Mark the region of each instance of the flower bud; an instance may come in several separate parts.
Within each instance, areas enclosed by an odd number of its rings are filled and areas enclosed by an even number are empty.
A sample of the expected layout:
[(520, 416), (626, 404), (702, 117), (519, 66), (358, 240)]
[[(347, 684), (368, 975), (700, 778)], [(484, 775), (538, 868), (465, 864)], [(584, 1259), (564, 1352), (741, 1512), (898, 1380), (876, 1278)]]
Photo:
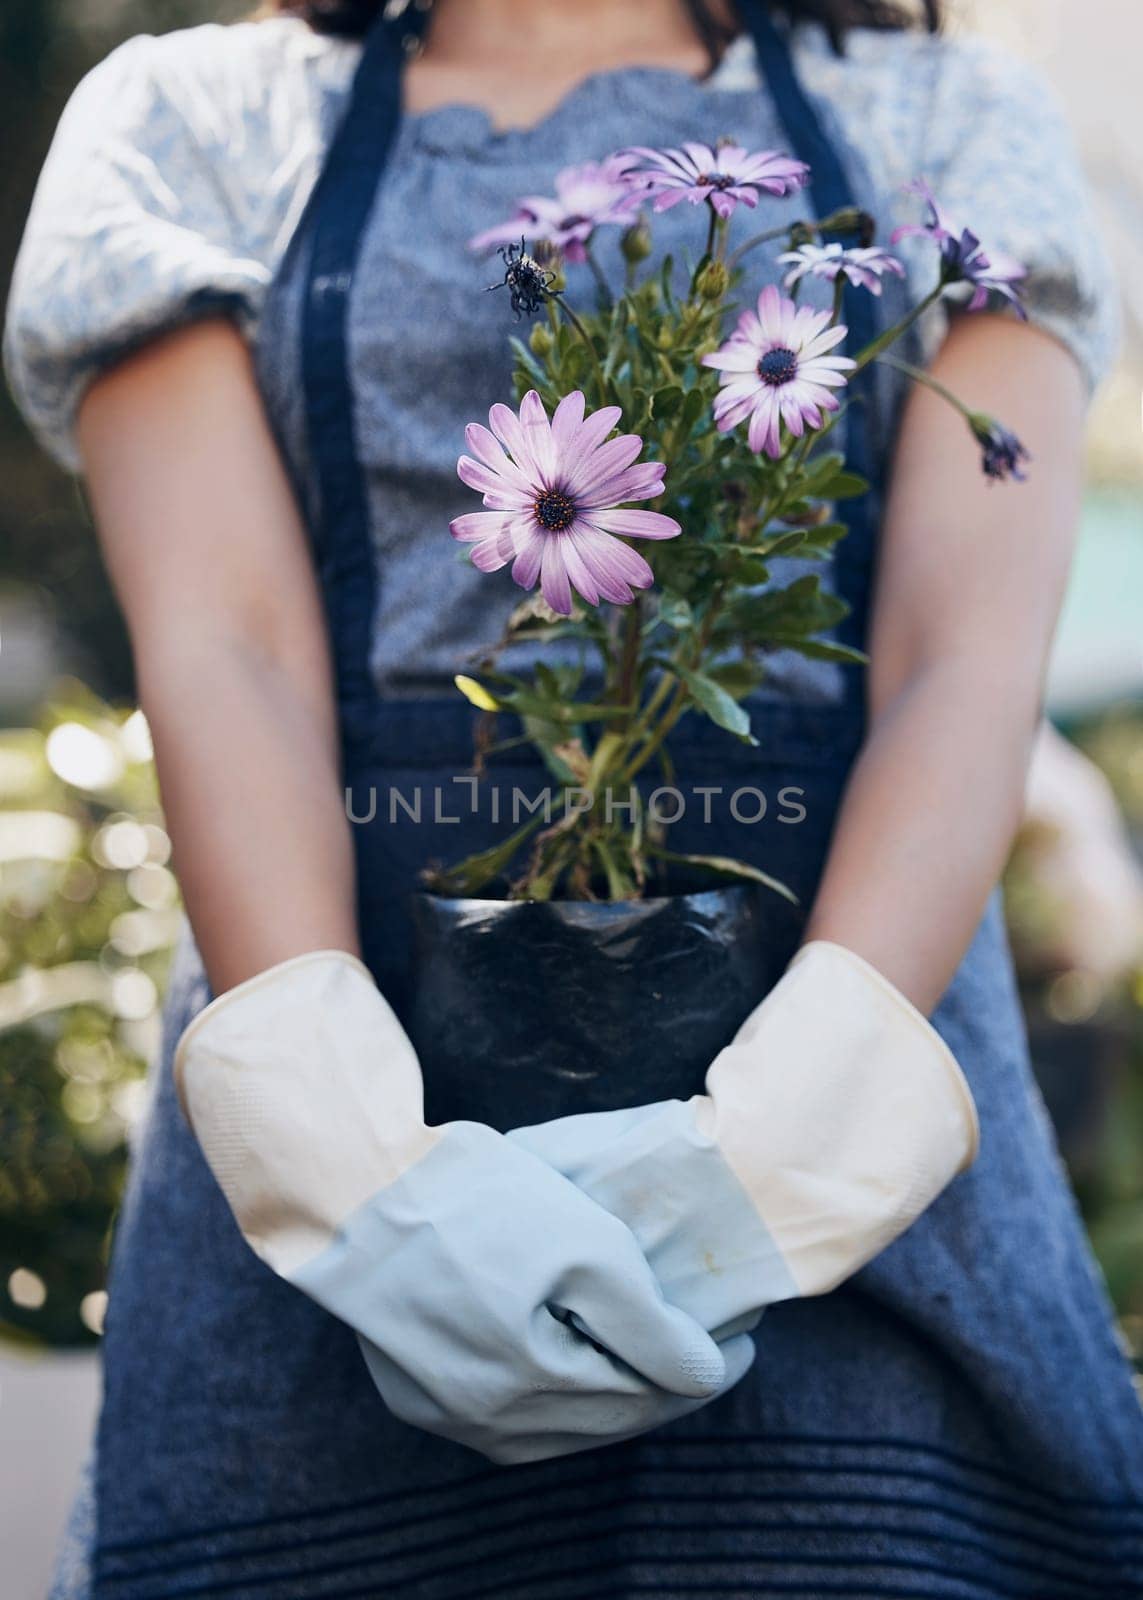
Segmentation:
[(718, 260), (711, 260), (702, 268), (697, 277), (695, 287), (699, 297), (708, 302), (716, 302), (724, 297), (729, 287), (729, 274), (725, 264)]
[(638, 265), (649, 257), (652, 251), (653, 245), (651, 228), (644, 217), (640, 216), (636, 222), (623, 233), (621, 240), (621, 248), (624, 259), (630, 265)]
[(529, 339), (529, 344), (533, 354), (542, 359), (546, 358), (552, 351), (554, 341), (551, 331), (548, 325), (542, 322), (538, 322), (533, 325)]

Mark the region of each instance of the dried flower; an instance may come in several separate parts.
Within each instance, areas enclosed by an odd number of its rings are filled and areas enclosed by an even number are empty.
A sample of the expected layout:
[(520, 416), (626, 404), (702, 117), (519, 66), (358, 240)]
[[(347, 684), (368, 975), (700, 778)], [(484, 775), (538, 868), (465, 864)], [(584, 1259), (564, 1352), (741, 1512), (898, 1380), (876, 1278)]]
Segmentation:
[(721, 387), (713, 409), (719, 431), (728, 432), (749, 416), (749, 448), (778, 458), (782, 422), (793, 436), (801, 437), (807, 424), (815, 429), (822, 425), (822, 410), (837, 411), (840, 402), (832, 390), (844, 386), (847, 372), (856, 365), (851, 358), (829, 354), (847, 335), (844, 325), (831, 325), (830, 312), (799, 308), (771, 284), (759, 296), (756, 312), (744, 312), (731, 339), (716, 352), (702, 358), (705, 365), (721, 370)]
[(889, 273), (904, 278), (906, 271), (898, 259), (880, 247), (845, 247), (838, 241), (823, 245), (806, 243), (777, 257), (778, 263), (791, 266), (783, 281), (786, 288), (791, 288), (807, 275), (832, 282), (842, 276), (850, 283), (877, 295), (882, 293), (882, 278)]
[(1010, 478), (1021, 482), (1026, 480), (1026, 474), (1022, 469), (1021, 463), (1031, 460), (1031, 456), (1018, 437), (989, 415), (981, 413), (970, 413), (968, 420), (973, 435), (981, 447), (983, 472), (992, 481), (1004, 481)]
[(755, 208), (760, 191), (783, 197), (801, 188), (808, 180), (809, 166), (774, 150), (750, 154), (737, 143), (720, 143), (713, 147), (690, 141), (677, 149), (658, 150), (646, 147), (635, 147), (622, 153), (625, 158), (645, 164), (627, 173), (627, 180), (642, 193), (655, 196), (653, 210), (660, 213), (686, 199), (693, 205), (708, 201), (721, 218), (728, 218), (739, 203)]
[(906, 192), (918, 195), (925, 201), (929, 214), (926, 223), (901, 225), (892, 233), (890, 242), (896, 244), (901, 238), (924, 237), (937, 243), (940, 249), (942, 281), (947, 284), (965, 282), (975, 287), (967, 309), (975, 311), (986, 307), (990, 293), (998, 294), (1010, 303), (1021, 317), (1027, 316), (1019, 302), (1020, 282), (1026, 275), (1026, 268), (1012, 257), (984, 249), (977, 235), (956, 223), (940, 208), (927, 181), (919, 178), (906, 187)]
[(512, 218), (477, 235), (468, 243), (471, 250), (482, 252), (522, 237), (534, 245), (544, 241), (559, 248), (569, 262), (584, 262), (589, 240), (597, 227), (614, 224), (628, 227), (638, 209), (641, 197), (624, 176), (632, 161), (614, 155), (601, 163), (589, 162), (563, 169), (555, 179), (556, 197), (532, 196), (521, 199)]
[(635, 463), (644, 441), (634, 434), (607, 438), (621, 419), (619, 407), (605, 407), (585, 417), (585, 396), (577, 390), (561, 400), (550, 422), (539, 395), (531, 390), (521, 402), (519, 416), (506, 405), (493, 405), (489, 414), (490, 431), (478, 424), (468, 425), (465, 439), (472, 454), (460, 457), (457, 470), (462, 481), (482, 494), (486, 510), (457, 516), (450, 525), (453, 537), (472, 546), (472, 561), (483, 572), (493, 572), (512, 562), (512, 578), (523, 588), (532, 589), (539, 580), (543, 597), (553, 611), (565, 617), (572, 612), (572, 587), (590, 603), (629, 604), (634, 590), (649, 587), (654, 577), (646, 560), (618, 536), (666, 540), (681, 533), (680, 523), (656, 511), (619, 508), (626, 502), (652, 499), (662, 492), (665, 467), (660, 462)]
[(532, 256), (526, 252), (525, 242), (522, 237), (519, 243), (502, 246), (499, 252), (505, 264), (505, 272), (502, 281), (489, 286), (490, 292), (505, 286), (509, 289), (511, 307), (518, 321), (521, 315), (534, 315), (551, 296), (554, 274), (543, 266)]

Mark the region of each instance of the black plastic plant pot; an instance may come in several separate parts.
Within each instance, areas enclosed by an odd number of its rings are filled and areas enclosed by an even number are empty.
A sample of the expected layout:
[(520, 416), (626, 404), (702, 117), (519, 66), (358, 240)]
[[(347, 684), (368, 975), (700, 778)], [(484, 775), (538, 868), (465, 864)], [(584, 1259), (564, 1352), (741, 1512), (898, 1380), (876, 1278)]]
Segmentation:
[(574, 1113), (624, 1108), (699, 1092), (709, 1063), (734, 1034), (768, 987), (763, 898), (753, 886), (735, 885), (673, 896), (620, 903), (499, 901), (417, 895), (413, 906), (418, 958), (410, 1029), (424, 1072), (427, 1117), (433, 1123), (462, 1119), (481, 1121), (502, 1131)]

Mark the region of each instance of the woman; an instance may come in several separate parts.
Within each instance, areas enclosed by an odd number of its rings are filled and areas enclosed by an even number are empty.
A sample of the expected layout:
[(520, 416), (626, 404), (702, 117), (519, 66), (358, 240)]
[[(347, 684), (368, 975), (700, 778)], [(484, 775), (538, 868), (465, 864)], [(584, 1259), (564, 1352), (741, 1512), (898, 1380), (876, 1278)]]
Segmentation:
[[(1081, 1596), (1143, 1594), (1143, 1423), (1033, 1089), (993, 887), (1020, 810), (1024, 771), (1076, 520), (1084, 395), (1108, 360), (1110, 298), (1069, 142), (1035, 81), (989, 50), (913, 32), (875, 0), (788, 0), (789, 37), (757, 3), (440, 0), (384, 22), (371, 0), (326, 0), (268, 20), (131, 41), (89, 76), (65, 116), (35, 204), (9, 310), (8, 366), (28, 415), (58, 457), (84, 473), (131, 632), (190, 920), (167, 1007), (165, 1057), (119, 1230), (105, 1350), (107, 1384), (93, 1483), (54, 1594), (116, 1600), (189, 1595), (461, 1597), (682, 1595)], [(927, 1014), (967, 1072), (981, 1114), (983, 1154), (908, 1234), (833, 1296), (777, 1305), (761, 1324), (751, 1373), (708, 1404), (717, 1362), (670, 1423), (598, 1453), (504, 1468), (398, 1420), (380, 1404), (350, 1331), (264, 1268), (244, 1242), (177, 1107), (170, 1057), (211, 996), (269, 994), (256, 1035), (289, 1057), (295, 1023), (329, 1062), (331, 1103), (350, 1049), (346, 983), (382, 1016), (358, 953), (390, 1002), (395, 1056), (409, 984), (405, 898), (422, 863), (491, 840), (491, 829), (347, 827), (341, 782), (425, 783), (464, 769), (472, 729), (447, 696), (465, 652), (496, 634), (513, 597), (441, 557), (441, 535), (461, 503), (453, 469), (463, 423), (510, 393), (503, 312), (463, 244), (568, 164), (620, 147), (712, 138), (725, 131), (835, 167), (848, 199), (885, 218), (899, 183), (920, 173), (994, 245), (1027, 262), (1029, 324), (967, 316), (929, 332), (935, 376), (1018, 430), (1036, 460), (1021, 497), (986, 492), (974, 454), (931, 398), (880, 391), (847, 447), (885, 493), (883, 512), (847, 540), (835, 575), (871, 645), (865, 708), (841, 674), (780, 678), (758, 759), (807, 788), (807, 821), (781, 862), (811, 910), (808, 928), (774, 927), (776, 974), (804, 940), (845, 947)], [(453, 1279), (427, 1272), (428, 1334), (455, 1318)], [(321, 951), (343, 960), (298, 1006)]]

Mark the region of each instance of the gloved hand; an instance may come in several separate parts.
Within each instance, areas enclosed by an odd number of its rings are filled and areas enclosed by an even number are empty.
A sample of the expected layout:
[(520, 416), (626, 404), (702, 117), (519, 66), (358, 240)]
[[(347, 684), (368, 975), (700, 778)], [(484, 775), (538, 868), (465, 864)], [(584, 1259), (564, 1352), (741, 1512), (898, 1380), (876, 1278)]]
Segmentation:
[(666, 1296), (721, 1339), (755, 1323), (764, 1307), (784, 1299), (827, 1292), (856, 1271), (906, 1229), (977, 1152), (978, 1126), (970, 1090), (950, 1051), (932, 1027), (894, 987), (862, 958), (835, 944), (814, 941), (799, 952), (781, 980), (711, 1065), (704, 1095), (619, 1112), (574, 1116), (510, 1133), (510, 1139), (546, 1161), (629, 1226), (647, 1255)]
[(739, 1338), (721, 1350), (689, 1316), (666, 1303), (629, 1229), (536, 1157), (481, 1124), (458, 1122), (435, 1128), (424, 1125), (421, 1076), (413, 1047), (363, 964), (341, 952), (315, 952), (278, 965), (216, 999), (187, 1027), (176, 1052), (175, 1077), (183, 1107), (243, 1233), (263, 1261), (359, 1333), (370, 1372), (396, 1416), (506, 1462), (542, 1459), (631, 1436), (697, 1408), (741, 1378), (754, 1356), (751, 1341)]

